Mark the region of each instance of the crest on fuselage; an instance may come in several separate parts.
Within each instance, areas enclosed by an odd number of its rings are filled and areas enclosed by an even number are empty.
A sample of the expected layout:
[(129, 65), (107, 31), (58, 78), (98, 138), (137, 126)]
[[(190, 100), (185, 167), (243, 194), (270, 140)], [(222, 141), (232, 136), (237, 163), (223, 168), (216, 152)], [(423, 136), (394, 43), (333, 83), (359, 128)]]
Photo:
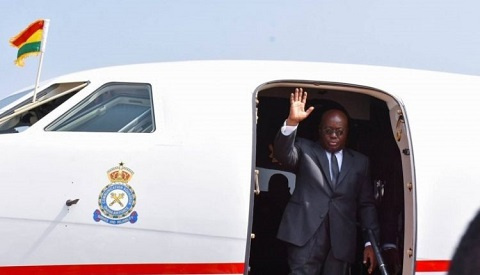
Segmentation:
[(137, 221), (138, 215), (134, 208), (136, 204), (136, 195), (134, 190), (128, 183), (135, 173), (121, 162), (118, 166), (112, 168), (107, 171), (107, 175), (110, 183), (103, 188), (100, 193), (98, 199), (98, 203), (99, 209), (96, 209), (93, 214), (93, 218), (96, 222), (103, 221), (110, 224), (122, 224), (127, 222), (134, 223)]

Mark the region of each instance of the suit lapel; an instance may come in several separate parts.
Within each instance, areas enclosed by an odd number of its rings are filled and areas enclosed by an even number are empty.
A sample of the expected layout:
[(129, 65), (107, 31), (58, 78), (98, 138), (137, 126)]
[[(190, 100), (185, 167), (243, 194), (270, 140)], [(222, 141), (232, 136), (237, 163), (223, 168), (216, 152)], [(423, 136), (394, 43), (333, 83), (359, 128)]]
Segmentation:
[(338, 180), (337, 185), (341, 184), (343, 180), (346, 176), (351, 168), (352, 168), (353, 162), (353, 156), (349, 150), (345, 148), (343, 150), (343, 156), (342, 165), (340, 171)]
[(327, 158), (325, 150), (323, 149), (319, 143), (315, 143), (315, 148), (316, 150), (314, 152), (320, 165), (320, 169), (322, 170), (325, 180), (329, 183), (326, 186), (328, 187), (328, 191), (329, 193), (333, 192), (333, 186), (332, 184), (330, 175), (328, 158)]

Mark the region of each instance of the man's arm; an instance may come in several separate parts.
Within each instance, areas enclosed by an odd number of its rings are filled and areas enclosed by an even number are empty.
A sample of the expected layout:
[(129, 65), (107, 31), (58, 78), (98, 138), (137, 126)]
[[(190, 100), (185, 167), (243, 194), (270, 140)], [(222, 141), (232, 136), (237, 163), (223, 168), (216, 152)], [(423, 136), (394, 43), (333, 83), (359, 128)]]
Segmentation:
[[(366, 229), (371, 229), (375, 236), (376, 240), (370, 240), (371, 242), (374, 241), (379, 240), (379, 228), (378, 217), (375, 204), (373, 192), (373, 187), (370, 180), (369, 167), (369, 162), (367, 158), (364, 165), (364, 170), (362, 179), (361, 190), (359, 198), (359, 210), (362, 227)], [(376, 267), (377, 263), (373, 247), (371, 245), (367, 245), (364, 250), (364, 264), (368, 265), (368, 271), (370, 275)]]
[(310, 107), (305, 112), (305, 105), (307, 97), (307, 93), (301, 88), (296, 88), (294, 93), (291, 93), (290, 98), (290, 108), (289, 115), (274, 141), (273, 156), (281, 163), (291, 170), (295, 169), (298, 159), (298, 154), (294, 145), (297, 127), (299, 123), (308, 117), (314, 108)]

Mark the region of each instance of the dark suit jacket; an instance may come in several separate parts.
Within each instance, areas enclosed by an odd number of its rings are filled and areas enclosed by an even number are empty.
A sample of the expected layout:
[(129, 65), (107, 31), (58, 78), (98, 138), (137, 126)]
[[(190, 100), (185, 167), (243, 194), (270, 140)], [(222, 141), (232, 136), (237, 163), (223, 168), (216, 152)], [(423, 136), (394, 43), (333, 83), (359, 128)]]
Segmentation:
[(332, 188), (329, 173), (329, 165), (325, 150), (321, 147), (320, 143), (296, 137), (296, 131), (285, 137), (280, 131), (277, 135), (274, 145), (274, 157), (296, 173), (296, 186), (291, 198), (285, 210), (279, 229), (277, 237), (282, 240), (298, 246), (303, 246), (314, 234), (327, 216), (329, 220), (331, 237), (330, 241), (332, 248), (333, 256), (337, 259), (351, 263), (355, 262), (357, 227), (357, 216), (360, 217), (362, 228), (372, 228), (378, 237), (379, 230), (373, 194), (373, 188), (369, 178), (369, 162), (367, 157), (355, 151), (344, 148), (342, 165), (337, 184)]

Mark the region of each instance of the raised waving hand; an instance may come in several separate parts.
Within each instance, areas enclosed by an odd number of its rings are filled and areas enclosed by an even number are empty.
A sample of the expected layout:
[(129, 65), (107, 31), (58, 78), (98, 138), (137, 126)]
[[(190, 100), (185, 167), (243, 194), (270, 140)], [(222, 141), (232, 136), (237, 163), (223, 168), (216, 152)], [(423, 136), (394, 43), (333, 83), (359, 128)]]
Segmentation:
[(314, 106), (310, 107), (305, 111), (305, 107), (307, 96), (307, 91), (303, 92), (303, 88), (296, 88), (294, 93), (291, 93), (290, 100), (290, 110), (289, 115), (286, 122), (286, 125), (291, 126), (295, 126), (308, 117), (314, 109)]

